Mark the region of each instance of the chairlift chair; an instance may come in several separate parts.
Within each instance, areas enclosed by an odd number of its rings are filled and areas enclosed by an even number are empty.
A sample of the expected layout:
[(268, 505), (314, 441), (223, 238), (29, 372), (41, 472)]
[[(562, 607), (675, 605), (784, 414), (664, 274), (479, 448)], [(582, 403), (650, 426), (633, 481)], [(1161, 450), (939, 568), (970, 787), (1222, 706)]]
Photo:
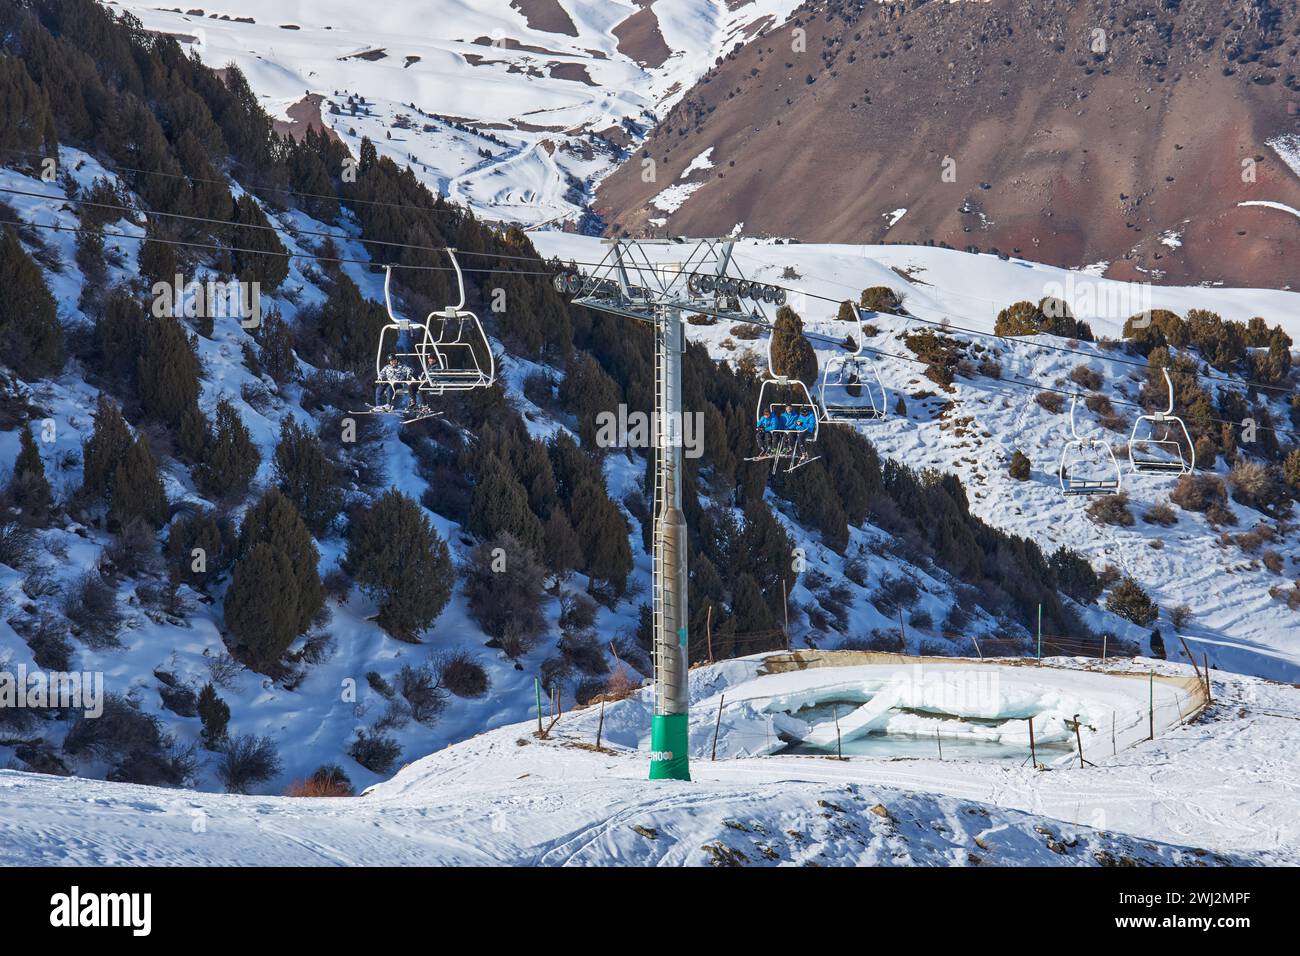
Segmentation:
[[(390, 292), (392, 269), (385, 265), (384, 293), (386, 310), (390, 321), (381, 328), (375, 362), (375, 386), (389, 385), (394, 392), (414, 386), (422, 388), (425, 381), (425, 368), (424, 347), (431, 337), (426, 324), (397, 317), (393, 312)], [(392, 380), (383, 376), (383, 369), (389, 357), (394, 357), (411, 371), (407, 378)]]
[[(448, 249), (448, 253), (455, 270), (459, 297), (458, 304), (430, 313), (425, 323), (426, 337), (419, 347), (422, 358), (423, 380), (419, 390), (439, 395), (490, 387), (495, 382), (495, 360), (490, 343), (477, 316), (464, 308), (466, 299), (463, 276), (454, 250)], [(440, 320), (437, 336), (432, 333), (435, 318)]]
[[(1135, 422), (1128, 444), (1129, 459), (1134, 474), (1158, 474), (1178, 476), (1190, 473), (1195, 468), (1195, 447), (1184, 421), (1173, 413), (1174, 393), (1167, 367), (1162, 369), (1168, 392), (1168, 403), (1164, 411), (1139, 416)], [(1158, 430), (1161, 437), (1155, 437)]]
[[(766, 411), (778, 421), (785, 406), (789, 405), (794, 413), (811, 424), (811, 430), (799, 427), (775, 427), (768, 432), (773, 438), (773, 444), (758, 455), (745, 459), (749, 461), (773, 460), (772, 472), (779, 470), (783, 458), (788, 458), (784, 471), (788, 473), (816, 460), (821, 456), (809, 457), (805, 448), (803, 457), (796, 459), (796, 451), (800, 443), (815, 444), (819, 433), (820, 419), (819, 409), (806, 385), (799, 379), (773, 374), (772, 369), (772, 338), (769, 334), (767, 346), (767, 358), (766, 375), (761, 385), (756, 407), (755, 429)], [(787, 394), (783, 401), (777, 398), (784, 390)]]
[[(824, 367), (818, 392), (821, 421), (825, 423), (855, 425), (861, 422), (882, 419), (886, 416), (886, 392), (875, 363), (863, 355), (861, 311), (855, 308), (858, 326), (854, 352), (847, 356), (835, 356), (829, 359)], [(871, 379), (876, 385), (873, 390)]]
[(1103, 439), (1079, 436), (1076, 428), (1075, 413), (1078, 397), (1077, 393), (1072, 399), (1070, 413), (1070, 424), (1072, 439), (1064, 445), (1058, 467), (1058, 477), (1063, 494), (1068, 497), (1116, 494), (1122, 489), (1122, 473), (1119, 464), (1109, 443)]

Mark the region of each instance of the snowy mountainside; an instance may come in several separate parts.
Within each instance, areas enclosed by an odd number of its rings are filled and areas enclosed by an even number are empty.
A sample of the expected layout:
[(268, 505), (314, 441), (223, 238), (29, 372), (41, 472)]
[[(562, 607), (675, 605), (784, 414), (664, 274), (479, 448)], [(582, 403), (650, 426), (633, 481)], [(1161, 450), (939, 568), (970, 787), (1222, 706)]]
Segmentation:
[(322, 122), (356, 151), (361, 138), (368, 136), (381, 152), (411, 165), (422, 182), (484, 218), (532, 224), (578, 221), (598, 183), (627, 156), (627, 152), (727, 49), (788, 16), (796, 0), (653, 0), (649, 3), (620, 0), (446, 0), (431, 11), (413, 4), (358, 5), (342, 0), (310, 0), (306, 2), (218, 0), (183, 12), (134, 1), (111, 5), (139, 17), (147, 29), (173, 35), (215, 69), (234, 62), (245, 74), (268, 112), (283, 121)]
[[(341, 763), (359, 789), (383, 778), (347, 756), (358, 731), (382, 723), (408, 760), (500, 725), (536, 717), (535, 682), (559, 632), (560, 601), (549, 596), (544, 606), (548, 636), (514, 665), (501, 652), (483, 649), (488, 638), (470, 615), (460, 580), (450, 603), (417, 645), (396, 641), (374, 623), (375, 603), (354, 589), (344, 603), (329, 602), (330, 620), (294, 643), (293, 654), (311, 654), (298, 679), (280, 682), (234, 664), (226, 649), (220, 589), (212, 597), (183, 587), (185, 614), (160, 613), (153, 596), (166, 579), (155, 571), (126, 576), (113, 601), (123, 618), (117, 646), (93, 647), (79, 639), (71, 642), (71, 671), (103, 673), (106, 691), (128, 697), (183, 748), (198, 745), (200, 719), (177, 712), (167, 699), (178, 689), (195, 692), (211, 680), (231, 710), (228, 734), (268, 736), (279, 749), (283, 769), (255, 790), (278, 793), (324, 764)], [(828, 588), (840, 588), (847, 618), (845, 635), (896, 634), (897, 618), (871, 602), (877, 590), (902, 574), (918, 588), (911, 615), (941, 621), (962, 601), (948, 575), (890, 550), (889, 535), (870, 524), (850, 529), (850, 549), (862, 559), (861, 584), (845, 578), (845, 558), (825, 548), (789, 514), (776, 513), (795, 541), (807, 543), (810, 576), (794, 582), (789, 598), (793, 634), (808, 632), (806, 613)], [(193, 340), (203, 367), (198, 407), (210, 417), (223, 399), (234, 402), (261, 456), (253, 493), (275, 484), (272, 463), (282, 421), (289, 417), (315, 431), (323, 425), (303, 408), (304, 380), (315, 370), (299, 358), (299, 380), (283, 385), (248, 368), (246, 350), (255, 340), (238, 322), (222, 321)], [(19, 568), (0, 565), (6, 617), (29, 627), (59, 606), (81, 577), (111, 555), (115, 537), (106, 530), (74, 519), (39, 532), (40, 548), (52, 556)], [(5, 193), (19, 218), (48, 228), (31, 233), (47, 245), (43, 258), (61, 263), (45, 275), (71, 336), (89, 336), (92, 323), (76, 306), (85, 279), (76, 263), (76, 210), (59, 188), (12, 169), (2, 169), (0, 187), (49, 197), (55, 201)], [(73, 361), (60, 376), (26, 385), (28, 399), (55, 439), (38, 445), (56, 500), (69, 500), (82, 484), (82, 445), (91, 434), (97, 390), (85, 380), (85, 369)], [(435, 722), (392, 725), (388, 701), (371, 682), (372, 673), (391, 686), (404, 666), (431, 665), (459, 650), (485, 665), (491, 689), (478, 699), (453, 697)], [(299, 210), (266, 210), (287, 250), (310, 255), (320, 243), (307, 233), (334, 232), (343, 270), (370, 301), (383, 301), (383, 279), (360, 264), (370, 257), (346, 215), (341, 228), (315, 221)], [(107, 767), (94, 759), (73, 758), (59, 750), (69, 719), (28, 726), (0, 740), (0, 764), (102, 777)], [(523, 392), (530, 372), (561, 373), (511, 354), (494, 338), (508, 400), (523, 412), (529, 430), (539, 438), (576, 427), (571, 417), (538, 406)], [(382, 482), (421, 502), (432, 485), (394, 422), (387, 422), (367, 452), (382, 471)], [(601, 609), (594, 625), (604, 638), (627, 638), (637, 630), (639, 604), (648, 590), (651, 564), (635, 514), (627, 513), (634, 566), (630, 594), (612, 609)], [(292, 324), (327, 297), (311, 260), (290, 260), (289, 276), (277, 294), (263, 294), (263, 310), (276, 309)], [(107, 285), (126, 282), (139, 274), (140, 225), (124, 217), (106, 225)], [(83, 191), (99, 180), (113, 181), (128, 204), (141, 202), (112, 171), (81, 150), (63, 147), (59, 161)], [(160, 471), (173, 511), (212, 507), (181, 463), (170, 459)], [(640, 492), (644, 469), (640, 460), (619, 454), (606, 456), (604, 480), (615, 503)], [(0, 623), (0, 670), (39, 672), (33, 647), (8, 623)], [(425, 514), (451, 549), (453, 562), (462, 570), (475, 541), (458, 523), (426, 507)], [(334, 533), (316, 538), (322, 576), (339, 567), (347, 545)], [(206, 791), (221, 788), (214, 760), (202, 752), (191, 784)], [(19, 430), (0, 431), (0, 460), (13, 463), (18, 455)], [(974, 608), (969, 632), (990, 634), (1000, 622)], [(905, 647), (918, 652), (931, 637), (910, 628)], [(559, 697), (565, 711), (575, 704), (575, 686), (568, 682)], [(565, 588), (566, 596), (584, 590), (588, 581), (579, 574)], [(35, 735), (43, 742), (35, 752), (27, 744)], [(195, 278), (214, 275), (202, 266)], [(238, 524), (243, 506), (230, 516)], [(1122, 620), (1103, 614), (1117, 628)]]
[[(1103, 375), (1103, 388), (1131, 427), (1136, 410), (1117, 403), (1137, 400), (1142, 369), (1129, 364), (1135, 357), (1082, 341), (1074, 353), (1039, 349), (1024, 340), (988, 338), (951, 331), (951, 335), (988, 346), (1001, 365), (1002, 379), (958, 377), (950, 394), (939, 394), (901, 338), (903, 332), (937, 327), (898, 316), (877, 313), (868, 317), (878, 334), (864, 340), (887, 389), (890, 417), (862, 428), (881, 453), (916, 468), (931, 467), (960, 476), (975, 514), (994, 525), (1034, 541), (1047, 553), (1064, 544), (1086, 556), (1099, 572), (1109, 564), (1139, 580), (1165, 612), (1158, 625), (1165, 631), (1170, 659), (1187, 659), (1171, 629), (1185, 638), (1198, 661), (1208, 652), (1211, 666), (1293, 682), (1300, 678), (1300, 616), (1272, 593), (1300, 578), (1300, 545), (1292, 532), (1270, 545), (1286, 558), (1280, 573), (1263, 567), (1258, 555), (1232, 545), (1201, 516), (1180, 510), (1170, 528), (1142, 521), (1140, 516), (1167, 499), (1175, 479), (1124, 473), (1123, 480), (1136, 521), (1126, 528), (1096, 523), (1085, 514), (1086, 501), (1063, 499), (1055, 472), (1069, 430), (1068, 397), (1065, 412), (1052, 413), (1034, 401), (1038, 389), (1076, 390), (1068, 374), (1082, 363)], [(1300, 294), (1277, 290), (1129, 285), (1031, 262), (922, 246), (848, 246), (746, 240), (737, 245), (734, 262), (746, 277), (793, 288), (791, 305), (803, 318), (821, 364), (844, 351), (839, 344), (854, 327), (836, 319), (837, 303), (875, 285), (906, 292), (905, 307), (914, 317), (990, 334), (999, 310), (1017, 301), (1072, 294), (1076, 317), (1088, 321), (1097, 337), (1121, 338), (1124, 320), (1141, 309), (1209, 309), (1242, 323), (1259, 315), (1300, 341)], [(532, 236), (539, 250), (567, 261), (598, 263), (604, 251), (594, 239), (540, 230)], [(718, 358), (738, 359), (747, 349), (763, 366), (766, 338), (736, 344), (726, 323), (686, 326)], [(1120, 452), (1129, 432), (1105, 432), (1097, 416), (1079, 404), (1079, 433), (1104, 435)], [(1032, 461), (1032, 478), (1024, 483), (1010, 478), (1006, 466), (1017, 449)], [(1230, 500), (1239, 533), (1249, 530), (1265, 517)], [(1184, 604), (1193, 611), (1189, 622), (1170, 629), (1167, 612)], [(1119, 635), (1144, 644), (1149, 630), (1122, 621)], [(1086, 610), (1090, 627), (1114, 630), (1113, 616), (1099, 617), (1095, 606)], [(1273, 408), (1278, 429), (1290, 429), (1285, 408)], [(1059, 337), (1037, 336), (1050, 346), (1070, 348)], [(893, 413), (901, 396), (909, 409), (905, 418)]]
[[(1285, 724), (1297, 707), (1295, 688), (1233, 675), (1214, 674), (1215, 707), (1117, 753), (1088, 742), (1096, 766), (1080, 769), (1068, 753), (1043, 772), (1024, 766), (934, 759), (833, 761), (809, 756), (743, 757), (745, 726), (733, 726), (731, 714), (766, 720), (792, 696), (852, 683), (874, 668), (827, 668), (764, 676), (763, 659), (749, 657), (691, 671), (693, 725), (707, 732), (723, 694), (731, 701), (718, 744), (733, 757), (712, 762), (693, 743), (692, 783), (644, 781), (648, 693), (566, 715), (540, 740), (529, 722), (504, 726), (420, 759), (356, 799), (298, 799), (206, 794), (0, 771), (0, 860), (8, 864), (368, 865), (453, 864), (592, 865), (1021, 865), (1072, 866), (1293, 864), (1298, 857), (1293, 798), (1285, 779), (1296, 748)], [(1069, 662), (1049, 661), (1042, 683), (1096, 677), (1059, 669)], [(1188, 667), (1140, 661), (1170, 675), (1191, 676)], [(595, 747), (598, 720), (605, 726), (600, 750)], [(1146, 681), (1131, 681), (1140, 699)]]

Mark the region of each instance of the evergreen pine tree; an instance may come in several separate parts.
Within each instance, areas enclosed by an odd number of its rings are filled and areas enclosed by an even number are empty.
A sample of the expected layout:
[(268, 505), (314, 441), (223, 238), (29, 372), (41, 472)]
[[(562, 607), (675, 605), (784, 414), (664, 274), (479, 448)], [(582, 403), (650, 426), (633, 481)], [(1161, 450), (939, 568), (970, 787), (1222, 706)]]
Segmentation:
[(516, 477), (496, 455), (490, 454), (485, 457), (477, 483), (472, 491), (466, 529), (481, 538), (490, 539), (502, 531), (511, 534), (522, 544), (535, 552), (541, 550), (544, 536), (541, 523), (529, 507), (527, 493)]
[(212, 682), (206, 682), (198, 696), (197, 711), (202, 727), (199, 737), (205, 749), (215, 752), (225, 738), (230, 715), (230, 708), (218, 695)]
[(63, 331), (57, 319), (55, 302), (46, 285), (39, 266), (24, 250), (16, 234), (8, 227), (0, 227), (0, 317), (0, 364), (7, 365), (25, 379), (55, 375), (62, 369), (64, 361)]
[[(244, 194), (236, 201), (231, 232), (232, 256), (235, 274), (244, 283), (258, 282), (264, 291), (274, 292), (288, 275), (289, 262), (287, 252), (275, 232), (269, 229), (270, 222), (251, 195)], [(239, 228), (240, 224), (254, 228)]]
[(137, 376), (141, 401), (146, 413), (172, 424), (178, 424), (183, 414), (198, 400), (201, 366), (190, 337), (177, 319), (162, 317), (150, 321), (147, 325), (142, 350), (137, 367)]
[(454, 581), (454, 574), (446, 544), (438, 535), (417, 503), (391, 488), (371, 506), (352, 515), (348, 531), (348, 546), (343, 568), (379, 606), (378, 623), (392, 636), (405, 641), (417, 641), (419, 634), (434, 622), (449, 600)]
[(211, 430), (208, 420), (195, 401), (181, 412), (176, 438), (179, 454), (183, 460), (194, 463), (201, 463), (211, 437)]
[(305, 524), (315, 535), (320, 536), (327, 531), (341, 507), (342, 496), (337, 486), (334, 466), (325, 455), (320, 440), (309, 429), (287, 415), (282, 421), (280, 439), (274, 454), (274, 467), (278, 487), (297, 508)]
[(293, 566), (288, 556), (278, 548), (261, 540), (251, 547), (237, 563), (224, 602), (225, 625), (238, 643), (247, 648), (255, 666), (265, 668), (275, 664), (300, 632), (297, 581)]
[(818, 370), (815, 351), (805, 337), (802, 320), (789, 306), (783, 306), (778, 309), (772, 333), (772, 357), (774, 373), (799, 380), (810, 386), (816, 383)]
[(219, 575), (231, 566), (235, 545), (234, 534), (228, 521), (218, 518), (214, 511), (208, 510), (189, 516), (178, 517), (170, 526), (165, 554), (170, 571), (175, 578), (202, 590)]
[(546, 619), (542, 609), (544, 571), (533, 554), (507, 533), (478, 545), (471, 554), (465, 573), (464, 591), (471, 617), (513, 658), (528, 650), (546, 628)]
[(260, 455), (236, 409), (228, 400), (222, 399), (217, 405), (215, 430), (194, 475), (204, 493), (217, 498), (233, 495), (242, 495), (247, 490), (260, 462)]
[[(737, 577), (732, 600), (732, 616), (734, 620), (737, 636), (743, 640), (744, 636), (775, 629), (776, 622), (760, 588), (758, 583), (752, 575), (743, 572)], [(741, 654), (751, 652), (742, 650)]]
[(592, 454), (598, 451), (599, 416), (616, 412), (622, 397), (620, 388), (594, 357), (586, 352), (577, 352), (572, 355), (558, 390), (560, 401), (577, 419), (582, 449)]
[(546, 567), (562, 581), (582, 563), (583, 557), (580, 543), (567, 515), (562, 508), (556, 507), (551, 513), (544, 527), (544, 541), (543, 556)]
[(593, 586), (607, 591), (615, 597), (621, 597), (626, 590), (627, 578), (632, 568), (632, 560), (627, 522), (602, 485), (593, 482), (582, 485), (575, 493), (571, 510), (576, 518), (575, 530), (584, 549), (584, 563), (581, 570), (592, 578)]
[(111, 517), (120, 525), (124, 525), (132, 518), (139, 518), (156, 529), (166, 523), (168, 516), (168, 506), (162, 482), (147, 442), (139, 436), (114, 470), (111, 486)]
[(29, 426), (24, 426), (20, 432), (20, 449), (8, 489), (8, 496), (12, 505), (19, 509), (23, 523), (30, 526), (44, 526), (48, 521), (52, 498), (40, 453)]
[(318, 571), (319, 554), (311, 535), (293, 503), (276, 488), (270, 488), (247, 512), (240, 530), (238, 553), (246, 557), (258, 543), (270, 544), (288, 558), (295, 578), (296, 611), (295, 634), (305, 632), (323, 605), (325, 593)]
[(258, 360), (264, 370), (279, 384), (284, 384), (292, 380), (297, 370), (297, 360), (293, 346), (293, 332), (289, 325), (283, 320), (278, 309), (270, 308), (262, 314), (260, 327), (253, 332), (259, 345)]
[[(166, 241), (159, 228), (150, 221), (146, 226), (145, 241), (141, 244), (138, 255), (139, 271), (150, 287), (152, 295), (152, 287), (158, 283), (166, 283), (169, 293), (173, 291), (178, 265), (175, 246)], [(170, 305), (165, 314), (170, 315), (173, 310)]]
[(113, 477), (117, 465), (123, 461), (133, 442), (132, 434), (117, 405), (105, 393), (99, 393), (96, 410), (93, 415), (93, 428), (91, 436), (83, 444), (83, 491), (94, 497), (106, 496), (111, 490)]
[(31, 78), (21, 58), (7, 55), (0, 55), (0, 149), (6, 154), (21, 154), (34, 161), (40, 154), (57, 155), (57, 139), (54, 132), (54, 123), (47, 95)]

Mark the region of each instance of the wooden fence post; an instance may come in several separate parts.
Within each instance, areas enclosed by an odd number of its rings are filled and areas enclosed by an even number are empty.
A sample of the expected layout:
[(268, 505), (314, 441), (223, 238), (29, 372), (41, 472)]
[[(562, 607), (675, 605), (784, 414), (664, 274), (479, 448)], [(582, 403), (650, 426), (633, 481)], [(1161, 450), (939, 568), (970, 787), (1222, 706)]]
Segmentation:
[(596, 744), (597, 750), (601, 749), (601, 742), (603, 730), (603, 723), (605, 706), (605, 702), (602, 698), (600, 706), (600, 711)]
[(1208, 653), (1204, 653), (1204, 679), (1206, 691), (1207, 705), (1212, 703), (1212, 690), (1209, 672), (1208, 657)]
[(1154, 740), (1154, 671), (1152, 670), (1149, 677), (1149, 740)]
[(715, 726), (715, 731), (712, 744), (711, 761), (716, 761), (716, 747), (720, 725), (720, 721), (725, 701), (725, 694), (723, 694), (720, 699)]
[(838, 722), (838, 705), (835, 705), (834, 710), (835, 723), (837, 735), (837, 759), (842, 761), (842, 746), (839, 723)]
[(707, 610), (706, 621), (706, 634), (708, 657), (709, 662), (712, 663), (714, 659), (711, 637), (711, 624), (712, 604), (710, 603)]
[(1031, 749), (1031, 759), (1034, 769), (1038, 769), (1038, 763), (1036, 759), (1036, 750), (1033, 726), (1033, 716), (1028, 717), (1029, 736)]
[(1194, 656), (1191, 652), (1182, 636), (1178, 635), (1184, 651), (1192, 665), (1196, 674), (1199, 679), (1204, 680), (1202, 673)]

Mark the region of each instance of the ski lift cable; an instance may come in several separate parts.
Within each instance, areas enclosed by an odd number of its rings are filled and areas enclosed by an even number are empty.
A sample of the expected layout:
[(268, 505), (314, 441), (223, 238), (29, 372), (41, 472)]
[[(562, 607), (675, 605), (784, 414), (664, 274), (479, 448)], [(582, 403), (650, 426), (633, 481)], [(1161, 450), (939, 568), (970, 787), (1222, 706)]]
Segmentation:
[[(909, 315), (915, 321), (971, 335), (1008, 340), (1027, 347), (1097, 358), (1094, 354), (1082, 350), (952, 325), (950, 322)], [(153, 210), (145, 210), (22, 191), (0, 187), (0, 192), (58, 201), (75, 202), (107, 208), (116, 208), (142, 215), (164, 216), (246, 228), (274, 228), (255, 224), (242, 224)], [(279, 187), (244, 187), (262, 189), (310, 198), (326, 199), (342, 203), (359, 203), (416, 210), (422, 212), (466, 216), (457, 210), (435, 210), (409, 204), (353, 199), (336, 195), (310, 193)], [(380, 240), (338, 236), (317, 231), (299, 230), (300, 234), (347, 240), (399, 248), (441, 252), (446, 248), (417, 246)], [(1230, 377), (1209, 375), (1198, 371), (1197, 376), (1206, 380), (1287, 393), (1292, 390), (1286, 387)], [(230, 180), (196, 178), (185, 175), (118, 166), (119, 170), (184, 179), (193, 182), (230, 185)], [(540, 256), (515, 256), (485, 252), (466, 252), (462, 254), (483, 256), (509, 260), (547, 262), (554, 261)], [(837, 304), (843, 300), (778, 285), (773, 287), (823, 301)], [(1105, 357), (1106, 361), (1141, 368), (1150, 367), (1146, 363), (1115, 357)], [(997, 301), (949, 290), (941, 290), (942, 294), (962, 296), (997, 305)], [(809, 275), (816, 280), (849, 288), (847, 284), (821, 276)], [(574, 265), (594, 267), (600, 263), (573, 261)], [(742, 258), (733, 251), (733, 259)]]
[[(130, 206), (22, 190), (0, 186), (0, 193), (29, 197), (60, 203), (70, 203), (152, 217), (169, 218), (215, 225), (223, 227), (267, 231), (278, 233), (284, 231), (296, 236), (312, 236), (344, 242), (351, 241), (400, 249), (444, 253), (451, 248), (446, 246), (428, 246), (336, 234), (318, 230), (278, 228), (270, 224), (243, 223), (179, 213), (137, 208)], [(525, 256), (497, 255), (489, 252), (471, 253), (461, 253), (496, 258), (530, 261), (543, 261), (539, 257)]]
[[(100, 208), (118, 210), (138, 215), (172, 218), (221, 226), (279, 232), (274, 226), (250, 223), (236, 223), (207, 217), (145, 209), (4, 187), (0, 187), (0, 192), (56, 202), (68, 202)], [(987, 338), (993, 338), (1036, 349), (1079, 355), (1139, 368), (1148, 368), (1150, 364), (1113, 356), (1099, 356), (1084, 350), (957, 326), (942, 320), (928, 319), (910, 314), (900, 317), (944, 329)], [(309, 236), (410, 250), (445, 253), (450, 247), (423, 246), (361, 237), (343, 236), (317, 230), (293, 230), (290, 234)], [(1290, 388), (1231, 377), (1210, 375), (1197, 370), (1197, 377), (1210, 381), (1287, 393), (1292, 392)], [(541, 263), (555, 261), (539, 256), (517, 256), (487, 252), (470, 252), (459, 250), (460, 254), (517, 261), (535, 261)], [(842, 300), (788, 287), (774, 286), (821, 301), (838, 304)], [(656, 267), (647, 260), (644, 266), (636, 262), (628, 263), (629, 270), (638, 273), (657, 273)], [(599, 263), (573, 262), (574, 265), (595, 266)], [(812, 276), (820, 281), (832, 282), (823, 277)], [(498, 271), (494, 270), (468, 270), (473, 271)]]
[[(372, 267), (378, 264), (368, 260), (337, 256), (333, 257), (301, 252), (257, 250), (207, 243), (201, 243), (109, 232), (104, 237), (139, 242), (151, 241), (171, 246), (212, 251), (275, 256), (284, 258), (359, 265)], [(64, 232), (81, 232), (79, 227), (33, 222), (22, 220), (0, 219), (0, 225)], [(1004, 377), (998, 380), (1023, 387), (1069, 395), (1074, 393), (1062, 389), (1012, 378)], [(929, 365), (923, 360), (864, 345), (863, 350), (879, 355), (914, 364)], [(397, 263), (392, 263), (392, 268), (419, 271), (455, 272), (453, 267)], [(1285, 429), (1260, 425), (1256, 428), (1294, 439), (1300, 438), (1298, 434)], [(772, 330), (772, 323), (745, 316), (738, 316), (737, 320)], [(839, 341), (830, 336), (814, 333), (806, 333), (806, 337), (837, 346)], [(519, 270), (518, 275), (552, 276), (553, 270), (539, 271)], [(493, 274), (500, 270), (461, 267), (463, 272)], [(1209, 422), (1241, 427), (1240, 423), (1217, 418), (1208, 418)], [(1115, 399), (1113, 404), (1136, 408), (1145, 408), (1137, 403)], [(826, 301), (838, 301), (822, 296), (811, 296)], [(534, 257), (517, 257), (530, 260)]]
[[(171, 246), (202, 249), (223, 252), (273, 256), (289, 259), (301, 259), (346, 264), (355, 264), (370, 267), (384, 265), (375, 261), (338, 256), (324, 256), (317, 254), (300, 252), (260, 250), (206, 243), (201, 243), (112, 232), (103, 234), (105, 238), (142, 242), (149, 241)], [(21, 220), (0, 219), (0, 225), (9, 225), (21, 228), (33, 228), (51, 231), (76, 233), (82, 231), (80, 227), (38, 223)], [(391, 268), (418, 271), (454, 272), (453, 267), (397, 263), (391, 263)], [(492, 274), (501, 272), (497, 269), (461, 267), (463, 272)], [(552, 276), (554, 271), (533, 271), (521, 270), (511, 274), (519, 275)]]

